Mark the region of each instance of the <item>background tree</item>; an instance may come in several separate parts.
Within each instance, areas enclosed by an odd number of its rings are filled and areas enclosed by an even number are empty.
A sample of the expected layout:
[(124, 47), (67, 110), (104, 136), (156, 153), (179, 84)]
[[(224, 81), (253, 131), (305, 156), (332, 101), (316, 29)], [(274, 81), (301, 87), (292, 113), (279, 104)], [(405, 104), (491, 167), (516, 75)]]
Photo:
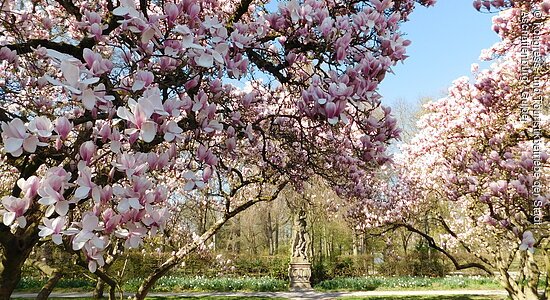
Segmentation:
[[(503, 286), (513, 299), (547, 299), (549, 294), (549, 206), (548, 123), (548, 111), (542, 107), (542, 99), (549, 94), (548, 64), (541, 58), (548, 54), (549, 6), (545, 1), (484, 2), (476, 1), (475, 6), (479, 9), (506, 8), (493, 19), (495, 29), (502, 38), (501, 42), (482, 53), (485, 58), (496, 60), (490, 69), (481, 71), (474, 64), (472, 81), (466, 77), (457, 79), (450, 88), (448, 96), (427, 106), (428, 112), (419, 122), (420, 131), (403, 149), (403, 154), (397, 165), (397, 176), (389, 180), (374, 180), (380, 191), (364, 202), (370, 208), (356, 213), (366, 226), (386, 225), (394, 228), (403, 227), (425, 238), (429, 246), (447, 256), (458, 269), (475, 267), (490, 272), (497, 272)], [(427, 231), (416, 222), (418, 214), (427, 214), (431, 230)], [(464, 260), (458, 258), (457, 251), (470, 253)], [(540, 278), (544, 282), (542, 290), (537, 289)], [(374, 213), (377, 207), (382, 207), (381, 216)]]

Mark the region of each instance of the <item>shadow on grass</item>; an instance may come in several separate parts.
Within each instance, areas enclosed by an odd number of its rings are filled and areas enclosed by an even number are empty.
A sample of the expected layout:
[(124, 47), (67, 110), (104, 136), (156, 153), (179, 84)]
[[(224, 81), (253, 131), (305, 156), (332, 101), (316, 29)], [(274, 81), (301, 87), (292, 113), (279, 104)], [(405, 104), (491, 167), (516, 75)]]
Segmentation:
[(358, 297), (342, 297), (337, 299), (348, 300), (406, 300), (404, 299), (411, 300), (503, 300), (508, 299), (504, 296), (487, 296), (465, 295), (450, 295), (446, 296), (438, 295), (434, 295), (432, 296), (380, 296)]
[[(147, 297), (146, 300), (169, 300), (190, 299), (213, 300), (237, 300), (241, 299), (252, 300), (285, 300), (286, 298), (259, 297), (255, 297), (227, 296), (207, 296), (185, 297), (179, 297), (175, 296), (173, 297)], [(54, 300), (89, 300), (94, 298), (69, 298), (63, 297), (65, 298), (49, 298), (47, 299)], [(106, 299), (108, 298), (103, 298)]]
[(314, 289), (321, 292), (332, 291), (373, 291), (377, 289), (384, 284), (382, 279), (376, 278), (365, 278), (347, 277), (345, 278), (337, 278), (323, 281), (315, 285)]
[(255, 300), (283, 300), (287, 298), (281, 298), (259, 297), (252, 297), (230, 296), (199, 296), (197, 297), (158, 297), (146, 298), (149, 300), (169, 300), (190, 299), (212, 300), (234, 300), (238, 299)]

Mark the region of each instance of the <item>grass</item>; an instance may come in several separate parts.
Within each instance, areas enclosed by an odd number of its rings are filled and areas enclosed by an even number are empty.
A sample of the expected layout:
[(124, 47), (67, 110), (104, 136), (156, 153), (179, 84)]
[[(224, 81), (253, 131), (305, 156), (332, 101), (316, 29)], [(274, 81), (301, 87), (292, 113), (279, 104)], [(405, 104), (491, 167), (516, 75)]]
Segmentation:
[[(147, 297), (146, 300), (169, 300), (190, 299), (213, 300), (236, 300), (240, 299), (251, 300), (283, 300), (287, 298), (280, 298), (258, 297), (253, 297), (231, 296), (200, 296), (198, 297)], [(68, 300), (66, 299), (75, 300), (89, 300), (94, 298), (47, 298), (53, 300)]]
[(315, 289), (321, 291), (338, 291), (347, 290), (354, 291), (385, 290), (412, 290), (455, 289), (499, 289), (501, 288), (498, 282), (492, 278), (477, 276), (451, 276), (440, 278), (418, 277), (368, 277), (346, 278), (340, 278), (324, 281), (316, 285)]
[(348, 300), (391, 300), (389, 299), (396, 300), (406, 300), (404, 299), (411, 300), (502, 300), (507, 298), (500, 296), (464, 296), (460, 295), (444, 296), (439, 295), (435, 296), (386, 296), (382, 297), (378, 296), (366, 297), (342, 297), (337, 299)]
[[(372, 296), (370, 297), (341, 297), (337, 299), (346, 300), (418, 300), (502, 300), (506, 298), (499, 296), (401, 296)], [(147, 300), (169, 300), (190, 299), (213, 300), (237, 300), (241, 299), (248, 300), (283, 300), (287, 298), (252, 297), (232, 296), (202, 296), (200, 297), (148, 297)], [(92, 298), (69, 298), (72, 300), (88, 300)], [(68, 298), (48, 298), (54, 300), (65, 300)]]
[(231, 296), (201, 296), (199, 297), (156, 297), (148, 298), (146, 299), (155, 300), (171, 300), (188, 299), (192, 299), (213, 300), (233, 300), (237, 299), (258, 300), (278, 300), (287, 299), (285, 298), (280, 298), (258, 297), (253, 297)]

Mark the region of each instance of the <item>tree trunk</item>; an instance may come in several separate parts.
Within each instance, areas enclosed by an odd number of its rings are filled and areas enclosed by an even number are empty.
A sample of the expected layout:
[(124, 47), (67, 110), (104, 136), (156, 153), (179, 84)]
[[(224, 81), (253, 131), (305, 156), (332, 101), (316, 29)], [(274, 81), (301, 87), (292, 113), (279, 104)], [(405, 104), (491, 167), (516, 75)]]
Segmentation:
[[(2, 265), (0, 265), (0, 300), (9, 299), (21, 279), (21, 270), (25, 262), (31, 253), (38, 240), (38, 232), (37, 227), (30, 225), (24, 230), (18, 229), (15, 235), (9, 232), (4, 231), (0, 232), (1, 238), (0, 240), (1, 244)], [(2, 229), (6, 228), (4, 224), (0, 224), (5, 228), (1, 228)]]
[(95, 299), (99, 299), (104, 298), (104, 296), (105, 282), (99, 278), (98, 277), (96, 284), (96, 286), (94, 290), (93, 298)]
[(279, 221), (277, 218), (275, 225), (275, 230), (274, 228), (275, 233), (274, 244), (274, 254), (278, 254), (279, 244)]
[[(58, 268), (54, 268), (47, 264), (48, 259), (43, 260), (37, 260), (31, 259), (33, 260), (28, 260), (30, 264), (41, 272), (49, 278), (45, 285), (41, 289), (36, 298), (38, 300), (44, 300), (48, 298), (55, 287), (63, 275), (63, 270)], [(46, 255), (51, 255), (51, 253), (50, 253)]]
[(544, 287), (543, 295), (545, 299), (550, 299), (550, 250), (548, 249), (543, 249), (544, 253), (544, 258), (546, 269), (546, 274), (543, 289)]
[(2, 244), (3, 248), (2, 264), (0, 272), (0, 300), (8, 300), (21, 279), (22, 268), (26, 260), (29, 256), (36, 242), (36, 238), (30, 238), (28, 239), (12, 236), (5, 239)]
[(366, 234), (361, 234), (360, 237), (360, 242), (359, 253), (362, 255), (366, 253)]
[(253, 203), (248, 204), (248, 203), (236, 209), (230, 214), (215, 223), (197, 239), (192, 242), (185, 247), (181, 249), (168, 259), (161, 265), (154, 270), (141, 284), (133, 300), (144, 300), (149, 291), (159, 279), (175, 266), (179, 264), (187, 255), (203, 244), (211, 237), (233, 216), (243, 210), (252, 205)]
[(144, 279), (134, 297), (135, 300), (141, 300), (145, 298), (149, 291), (158, 280), (163, 276), (172, 268), (182, 261), (188, 254), (204, 243), (215, 234), (216, 234), (221, 227), (229, 220), (256, 203), (262, 201), (270, 201), (275, 199), (278, 197), (278, 193), (288, 184), (286, 182), (278, 186), (278, 191), (269, 199), (259, 199), (247, 202), (237, 207), (231, 211), (227, 211), (223, 218), (217, 221), (206, 231), (200, 237), (178, 251), (174, 254)]
[(269, 256), (273, 256), (275, 252), (274, 245), (274, 232), (272, 222), (271, 211), (268, 210), (267, 215), (266, 225), (265, 228), (266, 232), (265, 232), (268, 244), (269, 250)]
[(353, 251), (353, 256), (357, 256), (359, 253), (359, 241), (357, 237), (358, 237), (357, 233), (354, 231), (352, 235), (353, 241), (352, 239)]
[(233, 249), (236, 254), (240, 254), (241, 248), (241, 233), (242, 235), (241, 229), (241, 225), (240, 218), (238, 217), (234, 219), (235, 221), (236, 226), (235, 229), (235, 236), (234, 249)]
[(36, 298), (36, 300), (44, 300), (48, 299), (53, 290), (61, 278), (62, 278), (63, 274), (61, 270), (55, 270), (52, 274), (47, 282), (42, 288), (38, 294)]

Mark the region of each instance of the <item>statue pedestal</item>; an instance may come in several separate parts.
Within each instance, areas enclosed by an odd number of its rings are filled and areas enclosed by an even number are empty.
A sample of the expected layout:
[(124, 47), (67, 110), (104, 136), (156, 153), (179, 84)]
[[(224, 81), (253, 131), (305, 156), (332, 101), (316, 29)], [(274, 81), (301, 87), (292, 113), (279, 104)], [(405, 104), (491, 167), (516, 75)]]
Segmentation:
[(311, 290), (310, 278), (311, 276), (311, 265), (308, 261), (300, 262), (295, 262), (291, 261), (289, 267), (290, 290), (294, 291), (299, 290)]

